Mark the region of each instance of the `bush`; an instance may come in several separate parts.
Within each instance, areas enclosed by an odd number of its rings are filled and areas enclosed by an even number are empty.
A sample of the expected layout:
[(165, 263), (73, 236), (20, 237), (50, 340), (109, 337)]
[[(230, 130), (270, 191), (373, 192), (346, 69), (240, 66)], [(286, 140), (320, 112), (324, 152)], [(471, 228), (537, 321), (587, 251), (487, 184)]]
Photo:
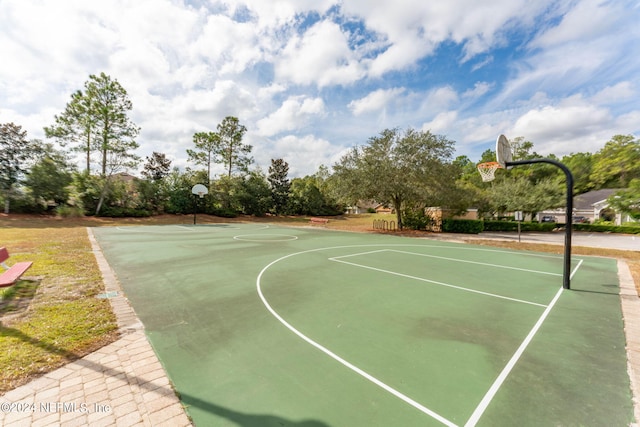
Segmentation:
[(141, 209), (128, 208), (108, 206), (104, 206), (101, 210), (98, 216), (105, 217), (149, 217), (153, 214), (149, 211)]
[(56, 207), (55, 211), (57, 216), (64, 218), (79, 218), (84, 216), (84, 210), (80, 207), (64, 205), (59, 205), (61, 206)]
[(238, 215), (238, 213), (232, 209), (226, 208), (213, 208), (207, 210), (207, 213), (216, 216), (226, 218), (236, 218)]
[(517, 231), (517, 222), (509, 221), (483, 221), (483, 231)]
[(633, 227), (640, 228), (640, 222), (626, 222), (622, 224), (622, 226), (629, 227)]
[(577, 231), (602, 232), (636, 234), (640, 234), (640, 227), (634, 226), (619, 226), (611, 225), (589, 224), (573, 224), (573, 229)]
[[(511, 221), (484, 221), (484, 231), (518, 231), (518, 223)], [(521, 222), (521, 231), (528, 231), (549, 232), (554, 230), (559, 225), (554, 223)]]
[(471, 220), (449, 219), (444, 219), (442, 223), (442, 232), (460, 233), (473, 234), (477, 234), (483, 231), (483, 221), (479, 220)]
[(431, 228), (433, 224), (433, 219), (422, 210), (405, 210), (403, 218), (403, 226), (410, 229), (417, 230), (426, 230)]

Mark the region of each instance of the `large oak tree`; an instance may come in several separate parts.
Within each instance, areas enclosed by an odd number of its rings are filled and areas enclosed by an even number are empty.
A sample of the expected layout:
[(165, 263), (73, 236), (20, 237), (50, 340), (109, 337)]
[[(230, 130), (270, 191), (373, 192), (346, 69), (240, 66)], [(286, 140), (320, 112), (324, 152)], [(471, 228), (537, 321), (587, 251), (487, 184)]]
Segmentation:
[(449, 206), (455, 202), (453, 195), (457, 194), (455, 181), (458, 168), (451, 162), (455, 143), (443, 136), (435, 135), (428, 131), (418, 131), (410, 128), (404, 131), (396, 128), (383, 130), (380, 135), (370, 138), (367, 145), (351, 149), (334, 167), (334, 173), (343, 192), (349, 194), (354, 202), (360, 199), (372, 199), (380, 203), (388, 203), (395, 209), (398, 229), (403, 227), (403, 209), (416, 206)]

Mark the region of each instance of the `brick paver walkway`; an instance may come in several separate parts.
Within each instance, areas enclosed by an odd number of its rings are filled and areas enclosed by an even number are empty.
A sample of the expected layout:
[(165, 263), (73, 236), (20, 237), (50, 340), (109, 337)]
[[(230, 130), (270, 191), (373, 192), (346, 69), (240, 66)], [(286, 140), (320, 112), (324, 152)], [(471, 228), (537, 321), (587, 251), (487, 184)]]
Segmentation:
[(122, 338), (80, 359), (0, 396), (0, 425), (5, 426), (123, 426), (165, 426), (177, 427), (192, 426), (179, 400), (173, 390), (164, 370), (144, 333), (142, 325), (127, 300), (122, 294), (118, 281), (103, 256), (89, 228), (89, 237), (105, 282), (105, 287), (116, 315)]

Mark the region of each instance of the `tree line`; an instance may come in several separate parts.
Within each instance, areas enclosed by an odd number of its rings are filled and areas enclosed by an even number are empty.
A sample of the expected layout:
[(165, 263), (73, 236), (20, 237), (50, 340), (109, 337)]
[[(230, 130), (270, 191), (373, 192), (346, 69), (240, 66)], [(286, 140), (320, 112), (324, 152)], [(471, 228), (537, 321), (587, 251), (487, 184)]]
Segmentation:
[[(361, 145), (353, 148), (331, 167), (321, 166), (313, 175), (288, 179), (289, 164), (281, 158), (272, 159), (267, 173), (254, 166), (252, 146), (242, 142), (247, 128), (234, 116), (225, 117), (212, 131), (194, 133), (191, 147), (186, 150), (190, 166), (183, 171), (173, 166), (164, 153), (154, 152), (144, 160), (135, 154), (140, 128), (128, 117), (133, 107), (125, 89), (114, 79), (103, 73), (90, 76), (83, 89), (73, 93), (64, 110), (44, 129), (47, 142), (29, 139), (21, 126), (11, 123), (0, 124), (0, 198), (4, 204), (4, 211), (41, 213), (54, 211), (61, 215), (144, 216), (160, 213), (185, 214), (196, 210), (220, 216), (251, 215), (335, 215), (367, 199), (394, 208), (398, 227), (423, 228), (431, 221), (424, 208), (438, 206), (454, 214), (475, 206), (484, 216), (498, 216), (505, 212), (520, 210), (531, 213), (563, 206), (564, 175), (554, 166), (535, 165), (497, 171), (495, 181), (483, 184), (472, 160), (465, 156), (453, 157), (456, 143), (443, 136), (413, 129), (385, 129)], [(614, 207), (640, 219), (640, 141), (631, 135), (615, 135), (596, 153), (573, 153), (560, 159), (553, 155), (549, 156), (566, 164), (575, 176), (575, 194), (603, 188), (621, 189), (610, 201)], [(540, 158), (531, 141), (519, 136), (512, 141), (514, 160)], [(210, 191), (202, 201), (191, 195), (192, 185), (205, 184)], [(495, 161), (495, 151), (486, 149), (479, 162)], [(79, 169), (70, 158), (78, 152), (83, 156), (84, 169)], [(212, 177), (213, 165), (223, 165), (225, 173)], [(142, 178), (127, 174), (141, 165)]]

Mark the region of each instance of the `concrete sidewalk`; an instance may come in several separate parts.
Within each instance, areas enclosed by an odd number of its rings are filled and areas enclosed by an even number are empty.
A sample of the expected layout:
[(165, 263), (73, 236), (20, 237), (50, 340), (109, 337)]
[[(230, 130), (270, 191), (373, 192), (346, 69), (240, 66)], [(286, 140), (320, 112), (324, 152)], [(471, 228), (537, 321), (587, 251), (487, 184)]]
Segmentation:
[(0, 397), (0, 425), (5, 426), (146, 426), (191, 426), (190, 422), (179, 400), (174, 392), (163, 368), (145, 335), (143, 327), (126, 299), (122, 294), (118, 281), (103, 256), (90, 229), (88, 229), (89, 238), (105, 282), (105, 289), (117, 318), (122, 337), (114, 343), (11, 391)]
[[(580, 246), (598, 248), (614, 249), (632, 251), (640, 251), (640, 235), (634, 235), (610, 233), (595, 233), (576, 231), (572, 231), (572, 247)], [(477, 235), (455, 235), (452, 233), (440, 233), (443, 237), (445, 236), (451, 239), (467, 240), (472, 241), (478, 239), (483, 239), (509, 241), (518, 241), (518, 232), (483, 232)], [(522, 232), (520, 238), (522, 242), (537, 243), (560, 244), (564, 244), (565, 234), (562, 230), (558, 232)]]

